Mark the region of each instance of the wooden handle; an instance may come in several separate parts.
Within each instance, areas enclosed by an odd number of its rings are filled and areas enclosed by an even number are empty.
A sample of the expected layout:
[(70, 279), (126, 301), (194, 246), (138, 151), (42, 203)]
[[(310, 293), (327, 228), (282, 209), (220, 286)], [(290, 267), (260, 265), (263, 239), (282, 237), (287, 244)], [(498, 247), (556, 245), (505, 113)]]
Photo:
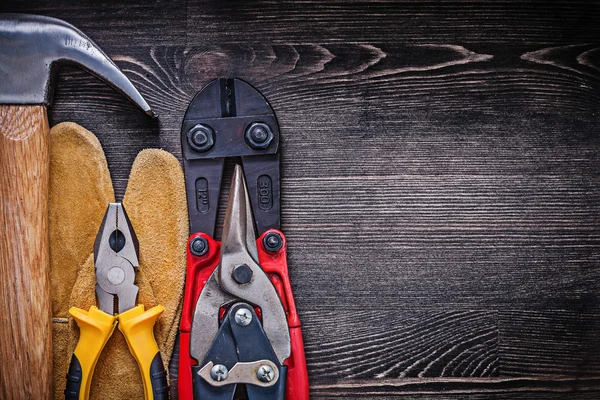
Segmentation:
[(46, 111), (44, 106), (14, 106), (0, 105), (0, 227), (1, 231), (0, 238), (0, 398), (13, 399), (29, 398), (34, 399), (50, 399), (52, 382), (51, 301), (49, 278), (48, 199), (49, 171), (49, 129)]

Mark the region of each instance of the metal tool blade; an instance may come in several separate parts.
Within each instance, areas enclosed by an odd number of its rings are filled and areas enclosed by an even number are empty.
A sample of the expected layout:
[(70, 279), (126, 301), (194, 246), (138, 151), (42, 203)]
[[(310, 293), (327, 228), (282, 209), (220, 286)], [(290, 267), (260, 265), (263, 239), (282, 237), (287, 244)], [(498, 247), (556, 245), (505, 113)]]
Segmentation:
[[(234, 171), (223, 229), (223, 235), (221, 247), (221, 262), (217, 269), (219, 285), (226, 292), (237, 297), (260, 307), (263, 317), (263, 328), (278, 358), (282, 363), (290, 354), (290, 337), (286, 314), (280, 299), (270, 279), (258, 264), (258, 256), (252, 211), (242, 169), (238, 164)], [(235, 268), (243, 265), (247, 266), (252, 272), (252, 276), (249, 282), (241, 284), (232, 278)]]
[(96, 292), (100, 308), (110, 314), (114, 314), (114, 304), (115, 296), (118, 300), (118, 314), (134, 307), (138, 292), (138, 287), (134, 285), (135, 269), (139, 264), (138, 252), (139, 246), (134, 230), (124, 208), (121, 203), (110, 203), (108, 207), (94, 244), (94, 262), (96, 270)]

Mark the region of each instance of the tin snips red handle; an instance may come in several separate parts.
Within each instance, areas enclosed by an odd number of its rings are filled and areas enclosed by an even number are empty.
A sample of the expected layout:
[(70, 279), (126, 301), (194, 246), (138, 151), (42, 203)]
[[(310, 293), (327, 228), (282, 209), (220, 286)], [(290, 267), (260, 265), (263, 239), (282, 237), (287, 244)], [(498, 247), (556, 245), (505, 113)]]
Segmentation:
[[(290, 332), (291, 344), (291, 354), (284, 364), (288, 367), (286, 394), (286, 400), (309, 400), (308, 378), (300, 320), (297, 313), (288, 272), (286, 246), (286, 239), (282, 232), (271, 228), (257, 239), (259, 262), (262, 268), (269, 276), (282, 301), (287, 317)], [(194, 309), (199, 296), (206, 282), (218, 264), (219, 260), (220, 242), (216, 241), (206, 234), (197, 233), (190, 236), (188, 243), (187, 258), (188, 264), (184, 302), (180, 328), (180, 350), (178, 384), (179, 399), (193, 399), (192, 380), (192, 372), (191, 367), (197, 363), (189, 356), (190, 333)], [(277, 234), (281, 240), (280, 248), (270, 247), (268, 251), (265, 244), (266, 239), (272, 237)], [(200, 247), (205, 253), (197, 256), (191, 252), (193, 245), (201, 242)]]

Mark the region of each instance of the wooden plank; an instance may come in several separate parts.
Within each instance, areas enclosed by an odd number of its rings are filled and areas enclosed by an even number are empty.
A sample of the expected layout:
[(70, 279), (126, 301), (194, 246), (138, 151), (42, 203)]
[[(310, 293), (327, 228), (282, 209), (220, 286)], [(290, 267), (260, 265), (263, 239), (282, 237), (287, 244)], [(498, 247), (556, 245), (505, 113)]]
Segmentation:
[(403, 378), (444, 377), (486, 377), (498, 375), (498, 337), (496, 313), (481, 311), (414, 313), (403, 308), (374, 307), (370, 309), (350, 303), (342, 309), (329, 310), (325, 307), (307, 314), (304, 323), (306, 356), (310, 360), (309, 371), (314, 380), (320, 384), (348, 379), (368, 379)]
[(364, 42), (373, 41), (433, 43), (500, 43), (510, 45), (521, 42), (534, 43), (562, 43), (576, 41), (596, 41), (599, 33), (597, 23), (599, 10), (597, 3), (580, 0), (547, 2), (537, 1), (473, 1), (463, 2), (451, 0), (437, 1), (404, 0), (400, 2), (378, 1), (348, 1), (341, 3), (335, 1), (301, 2), (291, 0), (274, 2), (264, 0), (244, 3), (232, 2), (220, 3), (188, 2), (188, 36), (190, 41), (208, 42), (267, 40), (303, 42)]
[(501, 339), (499, 345), (501, 374), (507, 376), (541, 376), (553, 374), (560, 374), (581, 377), (600, 376), (600, 350), (597, 340), (597, 334), (600, 329), (600, 314), (587, 312), (570, 306), (567, 310), (557, 310), (540, 312), (531, 310), (513, 310), (500, 312), (498, 322)]
[(420, 399), (554, 399), (596, 399), (599, 392), (600, 379), (596, 378), (582, 379), (574, 379), (551, 377), (540, 377), (538, 378), (509, 378), (449, 379), (439, 378), (371, 381), (367, 382), (347, 382), (329, 385), (312, 385), (311, 397), (321, 399), (349, 398), (354, 397), (364, 399), (399, 399), (403, 398)]
[(34, 0), (25, 2), (17, 0), (3, 0), (0, 6), (0, 12), (20, 12), (40, 14), (65, 20), (81, 30), (99, 45), (102, 50), (110, 55), (112, 47), (126, 45), (131, 47), (144, 46), (149, 44), (184, 45), (186, 39), (187, 1), (183, 0), (155, 1), (132, 1), (121, 4), (109, 1), (85, 0), (80, 0), (75, 3), (67, 0)]

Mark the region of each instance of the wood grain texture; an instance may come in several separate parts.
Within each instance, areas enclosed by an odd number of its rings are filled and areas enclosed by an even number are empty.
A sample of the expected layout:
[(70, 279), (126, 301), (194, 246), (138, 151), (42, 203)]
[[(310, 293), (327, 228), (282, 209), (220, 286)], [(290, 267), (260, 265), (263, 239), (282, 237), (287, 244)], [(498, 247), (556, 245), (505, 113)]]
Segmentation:
[(272, 104), (281, 126), (283, 231), (287, 234), (291, 278), (303, 326), (313, 398), (415, 399), (600, 399), (600, 268), (600, 113), (600, 4), (595, 1), (285, 1), (221, 2), (214, 1), (130, 2), (126, 5), (86, 0), (73, 5), (65, 1), (49, 0), (21, 3), (8, 0), (0, 6), (8, 11), (31, 11), (67, 19), (91, 36), (121, 67), (161, 116), (153, 122), (98, 80), (79, 70), (64, 67), (59, 76), (51, 121), (76, 121), (98, 135), (106, 151), (118, 198), (123, 195), (133, 158), (144, 147), (161, 147), (181, 158), (179, 133), (182, 116), (194, 94), (215, 77), (240, 77), (258, 88)]
[(44, 399), (51, 395), (52, 364), (51, 317), (49, 274), (48, 221), (49, 147), (49, 130), (45, 106), (12, 106), (0, 105), (0, 225), (4, 230), (0, 240), (0, 335), (0, 394), (3, 399), (33, 398)]
[(313, 390), (315, 397), (328, 399), (357, 397), (367, 399), (413, 398), (454, 399), (552, 399), (556, 398), (565, 399), (575, 398), (582, 399), (597, 399), (599, 379), (577, 379), (551, 376), (538, 378), (516, 378), (446, 379), (440, 378), (422, 379), (385, 380), (366, 382), (346, 382), (334, 385), (314, 385)]

